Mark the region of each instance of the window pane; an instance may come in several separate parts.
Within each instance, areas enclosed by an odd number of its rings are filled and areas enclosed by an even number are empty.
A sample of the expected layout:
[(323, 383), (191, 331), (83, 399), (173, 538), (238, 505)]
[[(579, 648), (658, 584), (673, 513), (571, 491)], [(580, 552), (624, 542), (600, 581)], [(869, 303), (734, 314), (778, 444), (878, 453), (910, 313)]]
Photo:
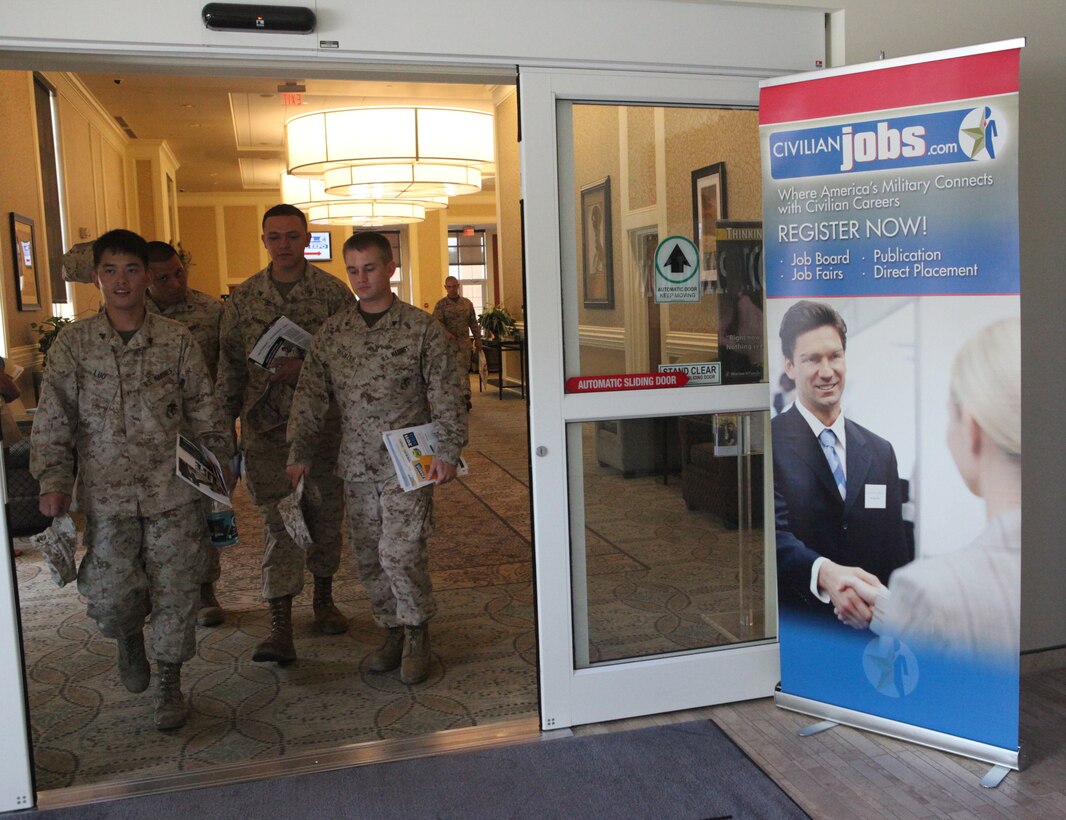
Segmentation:
[(480, 315), (484, 309), (484, 296), (485, 288), (483, 283), (463, 283), (461, 287), (461, 294), (472, 302), (476, 315)]
[[(717, 363), (700, 371), (720, 374), (723, 385), (766, 381), (766, 351), (761, 244), (761, 200), (757, 111), (698, 108), (574, 104), (572, 108), (575, 226), (576, 276), (566, 281), (570, 296), (563, 299), (567, 376), (654, 372), (670, 365)], [(619, 155), (619, 144), (627, 145), (627, 155)]]
[(571, 538), (583, 559), (585, 587), (588, 602), (575, 601), (574, 613), (587, 612), (587, 624), (574, 623), (578, 667), (609, 661), (759, 640), (775, 635), (775, 622), (767, 618), (765, 572), (767, 549), (763, 517), (763, 447), (769, 414), (760, 412), (598, 421), (570, 425), (569, 442), (581, 442), (582, 500), (571, 504)]

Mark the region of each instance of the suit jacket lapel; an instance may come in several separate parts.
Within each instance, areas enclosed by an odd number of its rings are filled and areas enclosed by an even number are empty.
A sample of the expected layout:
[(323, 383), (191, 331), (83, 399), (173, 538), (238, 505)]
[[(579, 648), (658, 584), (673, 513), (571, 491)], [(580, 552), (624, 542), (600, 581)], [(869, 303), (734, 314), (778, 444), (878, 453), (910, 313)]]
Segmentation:
[(850, 510), (864, 492), (866, 480), (872, 465), (872, 461), (866, 436), (857, 426), (845, 420), (846, 443), (846, 458), (847, 464), (846, 475), (847, 495), (845, 503), (845, 509)]
[[(806, 421), (794, 405), (784, 416), (791, 417), (788, 429), (788, 440), (793, 451), (808, 467), (834, 499), (842, 501), (827, 460), (820, 444)], [(848, 465), (850, 477), (850, 455)], [(850, 439), (848, 449), (850, 453)]]

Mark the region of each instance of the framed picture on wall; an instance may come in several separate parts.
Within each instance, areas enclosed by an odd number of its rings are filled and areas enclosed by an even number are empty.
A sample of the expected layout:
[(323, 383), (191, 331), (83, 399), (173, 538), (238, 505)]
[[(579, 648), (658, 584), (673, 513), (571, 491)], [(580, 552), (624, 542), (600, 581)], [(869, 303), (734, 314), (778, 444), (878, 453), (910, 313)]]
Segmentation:
[(605, 178), (583, 187), (580, 192), (582, 244), (582, 268), (583, 300), (585, 308), (608, 309), (614, 308), (613, 262), (613, 236), (612, 231), (610, 177)]
[(717, 284), (716, 236), (715, 221), (727, 218), (726, 171), (724, 162), (719, 162), (691, 171), (693, 223), (693, 239), (700, 253), (700, 274), (703, 292), (716, 290)]
[(11, 212), (10, 217), (10, 224), (15, 277), (15, 288), (18, 300), (18, 309), (22, 311), (37, 310), (41, 308), (33, 219)]

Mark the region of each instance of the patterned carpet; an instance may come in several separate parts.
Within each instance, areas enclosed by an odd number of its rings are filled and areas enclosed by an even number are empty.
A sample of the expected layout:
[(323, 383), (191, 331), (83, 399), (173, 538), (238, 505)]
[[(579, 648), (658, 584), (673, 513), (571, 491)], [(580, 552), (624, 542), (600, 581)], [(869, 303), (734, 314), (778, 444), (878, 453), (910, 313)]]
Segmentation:
[[(334, 585), (337, 604), (353, 621), (347, 636), (316, 636), (311, 630), (310, 585), (293, 607), (298, 661), (287, 668), (251, 662), (252, 647), (268, 633), (267, 611), (259, 598), (260, 527), (258, 513), (241, 488), (235, 500), (242, 542), (224, 552), (219, 597), (229, 616), (223, 627), (198, 629), (198, 654), (183, 669), (183, 689), (191, 695), (192, 713), (185, 728), (166, 734), (154, 730), (152, 692), (129, 695), (117, 680), (114, 643), (99, 636), (73, 586), (57, 589), (37, 554), (29, 550), (17, 561), (38, 790), (207, 768), (374, 740), (398, 738), (537, 715), (537, 698), (525, 404), (517, 396), (475, 391), (467, 476), (437, 491), (436, 530), (430, 544), (431, 566), (440, 609), (430, 628), (434, 667), (429, 681), (415, 688), (402, 685), (397, 674), (368, 674), (364, 659), (381, 641), (347, 553)], [(762, 636), (762, 531), (741, 538), (707, 513), (686, 513), (676, 479), (668, 486), (651, 476), (626, 479), (585, 454), (591, 660), (632, 657)]]

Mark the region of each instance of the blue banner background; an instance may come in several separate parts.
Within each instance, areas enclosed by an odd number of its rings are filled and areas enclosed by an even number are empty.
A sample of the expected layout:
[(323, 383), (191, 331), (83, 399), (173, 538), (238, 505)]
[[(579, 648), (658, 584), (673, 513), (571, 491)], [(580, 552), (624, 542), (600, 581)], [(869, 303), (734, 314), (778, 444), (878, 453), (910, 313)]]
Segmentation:
[[(951, 533), (963, 507), (937, 502), (938, 487), (961, 483), (944, 445), (948, 367), (954, 350), (993, 315), (1017, 315), (1020, 278), (1017, 197), (1017, 95), (955, 102), (878, 116), (877, 112), (820, 121), (809, 129), (796, 124), (762, 126), (764, 227), (768, 336), (775, 339), (783, 312), (798, 298), (840, 303), (851, 328), (877, 328), (887, 315), (912, 328), (914, 336), (880, 343), (876, 349), (849, 334), (847, 388), (842, 399), (845, 415), (904, 446), (912, 492), (919, 491), (919, 512), (938, 525), (925, 527), (924, 549), (944, 552), (964, 545), (963, 529), (984, 527), (977, 514)], [(1018, 658), (1013, 657), (960, 657), (910, 645), (782, 607), (779, 616), (783, 692), (1011, 750), (1018, 749)], [(818, 150), (849, 125), (852, 133), (876, 133), (924, 125), (927, 144), (958, 144), (964, 150), (870, 161), (841, 174), (842, 151)], [(973, 150), (964, 132), (987, 108), (996, 122), (990, 150)], [(964, 276), (920, 276), (919, 265), (960, 269)], [(774, 157), (774, 147), (789, 143), (811, 153)], [(908, 226), (893, 236), (878, 236), (867, 225)], [(873, 423), (848, 408), (877, 406)], [(782, 367), (771, 360), (770, 383), (774, 386)], [(923, 553), (923, 529), (918, 528), (918, 555)], [(837, 236), (828, 239), (804, 238), (808, 233)]]

